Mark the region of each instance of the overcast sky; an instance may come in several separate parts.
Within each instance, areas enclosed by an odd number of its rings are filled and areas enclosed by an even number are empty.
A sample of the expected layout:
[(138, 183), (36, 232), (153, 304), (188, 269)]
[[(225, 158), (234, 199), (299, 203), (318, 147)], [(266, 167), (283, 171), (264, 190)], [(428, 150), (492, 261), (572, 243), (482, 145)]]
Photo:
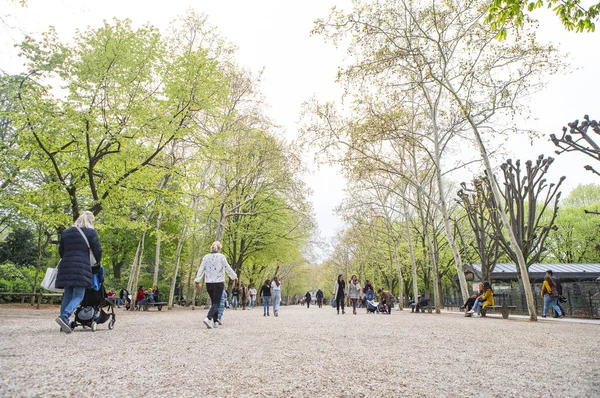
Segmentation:
[[(138, 26), (148, 22), (160, 28), (166, 27), (169, 22), (190, 8), (208, 15), (210, 23), (218, 27), (222, 36), (239, 47), (237, 57), (241, 65), (255, 71), (266, 69), (261, 88), (269, 105), (268, 115), (285, 128), (286, 137), (295, 138), (298, 130), (301, 103), (314, 95), (320, 100), (340, 100), (340, 91), (334, 81), (337, 68), (343, 61), (344, 53), (325, 43), (322, 37), (311, 37), (310, 33), (315, 19), (327, 16), (333, 4), (349, 11), (351, 1), (314, 0), (292, 1), (270, 0), (208, 1), (172, 0), (168, 1), (116, 0), (28, 0), (28, 8), (20, 8), (6, 0), (0, 0), (0, 13), (11, 28), (0, 28), (0, 67), (7, 72), (18, 72), (21, 64), (12, 45), (21, 38), (19, 31), (30, 33), (41, 32), (53, 24), (64, 39), (72, 37), (76, 29), (84, 29), (88, 26), (97, 27), (106, 19), (129, 18)], [(541, 11), (533, 15), (543, 19), (538, 34), (544, 40), (550, 39), (559, 44), (562, 51), (570, 53), (573, 71), (566, 71), (553, 78), (546, 90), (531, 99), (531, 119), (526, 123), (544, 133), (544, 139), (533, 141), (526, 137), (512, 137), (504, 143), (507, 152), (516, 158), (533, 159), (540, 154), (553, 155), (554, 147), (546, 138), (551, 133), (560, 134), (562, 126), (587, 114), (596, 119), (600, 118), (599, 94), (600, 33), (578, 34), (566, 32), (556, 18)], [(331, 237), (342, 224), (331, 210), (342, 201), (345, 182), (331, 167), (321, 167), (305, 178), (313, 193), (311, 197), (323, 237)], [(574, 153), (558, 156), (550, 179), (557, 179), (559, 175), (567, 175), (563, 191), (568, 192), (577, 184), (600, 181), (581, 168), (590, 161)]]

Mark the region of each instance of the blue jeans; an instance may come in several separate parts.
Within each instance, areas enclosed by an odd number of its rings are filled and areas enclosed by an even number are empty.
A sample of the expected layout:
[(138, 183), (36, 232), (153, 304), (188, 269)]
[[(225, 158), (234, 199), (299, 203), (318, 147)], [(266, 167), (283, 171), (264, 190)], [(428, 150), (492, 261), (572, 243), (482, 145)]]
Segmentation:
[(480, 313), (482, 305), (482, 301), (478, 299), (476, 299), (473, 305), (472, 310), (477, 312), (478, 315), (480, 315)]
[(560, 316), (562, 313), (559, 306), (558, 305), (558, 298), (552, 298), (549, 294), (545, 294), (544, 296), (543, 309), (543, 315), (546, 316), (548, 307), (551, 305), (553, 308), (556, 314)]
[(263, 296), (263, 306), (264, 312), (265, 314), (269, 313), (269, 308), (271, 296)]
[(238, 306), (238, 298), (237, 296), (233, 296), (232, 299), (232, 305), (236, 310)]
[(255, 306), (255, 296), (250, 296), (249, 305), (250, 308), (254, 308)]
[(275, 290), (272, 292), (273, 304), (273, 309), (274, 313), (278, 313), (281, 299), (281, 293), (279, 290)]
[(61, 303), (60, 316), (67, 319), (69, 318), (84, 298), (86, 287), (65, 287), (64, 290), (63, 298)]

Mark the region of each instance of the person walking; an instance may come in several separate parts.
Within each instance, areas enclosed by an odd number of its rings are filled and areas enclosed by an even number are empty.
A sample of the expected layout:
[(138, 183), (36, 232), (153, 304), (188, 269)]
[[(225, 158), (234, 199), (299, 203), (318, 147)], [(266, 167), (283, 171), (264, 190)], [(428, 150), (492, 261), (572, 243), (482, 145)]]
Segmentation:
[(262, 297), (263, 303), (264, 316), (270, 316), (269, 313), (270, 302), (271, 296), (271, 281), (268, 279), (266, 279), (265, 282), (261, 288), (259, 295)]
[[(92, 212), (84, 211), (71, 227), (62, 232), (59, 243), (59, 254), (61, 258), (57, 273), (55, 287), (64, 289), (59, 316), (55, 320), (60, 326), (62, 331), (68, 333), (72, 331), (70, 324), (70, 317), (83, 299), (87, 288), (92, 287), (92, 267), (101, 262), (102, 250), (97, 232), (94, 227), (95, 218)], [(94, 255), (97, 264), (91, 264), (90, 253)]]
[(543, 299), (543, 310), (542, 317), (545, 318), (547, 317), (547, 311), (549, 306), (553, 306), (552, 307), (559, 318), (563, 318), (564, 315), (558, 305), (558, 301), (559, 295), (558, 288), (552, 277), (547, 274), (544, 279), (541, 295)]
[(311, 304), (312, 297), (309, 291), (307, 291), (304, 297), (305, 297), (305, 301), (307, 305), (307, 310), (310, 306), (310, 302)]
[(244, 283), (241, 283), (240, 291), (240, 295), (242, 308), (244, 310), (246, 310), (248, 297), (248, 290)]
[(235, 284), (232, 290), (232, 305), (235, 311), (236, 310), (237, 310), (239, 302), (239, 298), (240, 290), (238, 283), (235, 283)]
[(333, 297), (336, 301), (337, 313), (338, 315), (340, 312), (340, 304), (342, 309), (342, 314), (345, 314), (344, 306), (346, 285), (343, 274), (339, 274), (337, 280), (334, 285)]
[(318, 308), (322, 308), (323, 300), (323, 293), (320, 288), (319, 290), (318, 288), (317, 294), (316, 292), (316, 297)]
[(271, 285), (271, 290), (273, 303), (273, 307), (274, 317), (278, 317), (281, 298), (281, 284), (277, 276), (274, 276)]
[(348, 285), (348, 293), (353, 309), (353, 314), (357, 315), (357, 309), (358, 299), (360, 298), (361, 288), (360, 283), (357, 278), (356, 275), (352, 275), (351, 279)]
[(257, 292), (257, 290), (255, 289), (253, 284), (250, 284), (249, 293), (249, 300), (250, 298), (249, 304), (249, 308), (253, 309), (255, 307), (255, 303)]
[(196, 290), (198, 290), (201, 279), (205, 276), (206, 289), (211, 301), (211, 306), (207, 315), (203, 322), (209, 330), (218, 327), (218, 312), (222, 295), (224, 289), (225, 273), (237, 284), (237, 275), (228, 263), (226, 257), (221, 253), (222, 245), (219, 241), (215, 241), (211, 246), (210, 253), (204, 256), (194, 281)]

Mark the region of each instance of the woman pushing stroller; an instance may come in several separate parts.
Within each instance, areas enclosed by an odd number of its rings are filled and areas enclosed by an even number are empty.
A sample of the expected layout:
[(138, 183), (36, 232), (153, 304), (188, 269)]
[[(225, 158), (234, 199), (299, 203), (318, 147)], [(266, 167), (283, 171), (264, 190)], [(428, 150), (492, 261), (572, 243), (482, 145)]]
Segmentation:
[(102, 251), (97, 232), (94, 228), (95, 217), (91, 211), (84, 211), (71, 227), (62, 232), (59, 243), (59, 252), (61, 259), (57, 272), (56, 283), (56, 288), (64, 288), (64, 292), (59, 316), (55, 320), (60, 326), (62, 331), (68, 333), (72, 332), (70, 317), (83, 299), (87, 288), (93, 285), (92, 268), (95, 264), (91, 264), (90, 251), (94, 256), (97, 263), (101, 263)]

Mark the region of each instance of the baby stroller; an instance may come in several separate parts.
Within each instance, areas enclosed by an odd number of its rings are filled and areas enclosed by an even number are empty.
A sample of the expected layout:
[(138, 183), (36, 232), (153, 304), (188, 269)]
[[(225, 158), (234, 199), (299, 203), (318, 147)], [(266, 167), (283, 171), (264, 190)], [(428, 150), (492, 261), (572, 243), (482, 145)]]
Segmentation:
[(365, 295), (366, 303), (367, 313), (374, 313), (378, 312), (379, 303), (375, 300), (375, 295), (373, 291), (367, 291)]
[(95, 333), (98, 324), (102, 324), (108, 322), (108, 329), (112, 330), (114, 328), (115, 318), (114, 306), (112, 302), (107, 300), (107, 296), (104, 284), (104, 268), (100, 266), (92, 268), (94, 284), (91, 288), (87, 288), (83, 300), (75, 311), (75, 320), (71, 322), (71, 330), (80, 325), (84, 328), (91, 328)]

